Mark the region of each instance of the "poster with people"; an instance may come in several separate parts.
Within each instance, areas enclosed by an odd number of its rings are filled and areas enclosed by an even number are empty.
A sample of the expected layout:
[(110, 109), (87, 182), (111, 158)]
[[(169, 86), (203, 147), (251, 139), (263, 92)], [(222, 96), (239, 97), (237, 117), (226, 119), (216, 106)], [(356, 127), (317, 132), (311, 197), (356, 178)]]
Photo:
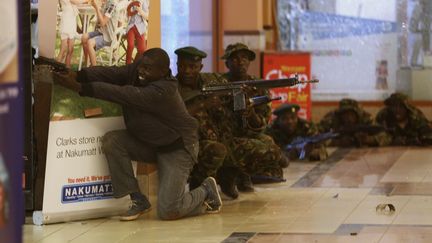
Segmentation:
[(19, 50), (22, 43), (19, 39), (18, 16), (18, 4), (22, 1), (12, 0), (3, 0), (0, 6), (0, 29), (2, 34), (0, 36), (0, 144), (0, 242), (21, 242), (22, 236), (22, 232), (21, 227), (24, 221), (23, 208), (22, 178), (23, 162), (22, 158), (24, 145), (23, 136), (24, 125), (22, 80), (20, 80)]
[(134, 1), (124, 0), (58, 0), (58, 10), (56, 44), (56, 61), (66, 64), (66, 67), (76, 70), (89, 66), (102, 65), (115, 65), (119, 66), (132, 63), (136, 58), (136, 56), (144, 52), (147, 46), (149, 7), (149, 0), (138, 0)]
[[(109, 216), (125, 210), (129, 205), (128, 198), (114, 199), (110, 174), (102, 146), (102, 141), (104, 134), (110, 131), (124, 129), (124, 125), (121, 107), (112, 103), (90, 98), (85, 98), (59, 85), (54, 82), (52, 87), (47, 149), (44, 190), (42, 210), (33, 212), (33, 222), (38, 225), (75, 220)], [(56, 31), (55, 52), (55, 60), (74, 72), (89, 66), (122, 66), (133, 62), (137, 56), (145, 51), (147, 43), (149, 0), (132, 1), (126, 0), (59, 0), (57, 6), (58, 10)], [(42, 24), (39, 28), (47, 28)]]

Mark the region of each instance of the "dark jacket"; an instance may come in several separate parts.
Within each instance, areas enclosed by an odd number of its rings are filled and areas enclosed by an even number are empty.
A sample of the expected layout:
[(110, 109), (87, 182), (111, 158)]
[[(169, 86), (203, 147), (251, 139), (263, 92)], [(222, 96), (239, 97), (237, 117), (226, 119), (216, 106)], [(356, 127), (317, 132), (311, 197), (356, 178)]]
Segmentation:
[(143, 85), (138, 85), (138, 77), (137, 68), (140, 62), (137, 62), (132, 64), (120, 67), (103, 67), (97, 66), (83, 69), (78, 74), (78, 81), (83, 84), (81, 94), (83, 96), (88, 96), (116, 103), (122, 105), (125, 124), (127, 129), (130, 134), (139, 140), (151, 146), (159, 148), (179, 147), (179, 144), (187, 146), (197, 143), (198, 139), (197, 133), (198, 123), (193, 117), (189, 115), (178, 91), (178, 82), (171, 74), (166, 78)]

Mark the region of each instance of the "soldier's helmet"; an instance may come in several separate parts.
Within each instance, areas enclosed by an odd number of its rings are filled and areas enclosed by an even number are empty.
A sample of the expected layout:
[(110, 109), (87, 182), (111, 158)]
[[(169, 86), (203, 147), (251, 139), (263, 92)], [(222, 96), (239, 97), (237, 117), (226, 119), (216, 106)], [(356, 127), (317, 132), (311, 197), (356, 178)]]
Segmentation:
[(347, 111), (353, 111), (358, 115), (356, 116), (361, 117), (362, 113), (362, 111), (359, 106), (357, 101), (353, 99), (345, 98), (341, 100), (340, 100), (338, 109), (336, 110), (336, 114), (339, 115), (340, 115)]
[(401, 104), (407, 107), (408, 105), (408, 96), (404, 94), (399, 92), (394, 92), (396, 93), (392, 93), (386, 100), (385, 98), (384, 104), (387, 106), (393, 106)]
[(224, 59), (229, 59), (233, 53), (243, 50), (247, 52), (249, 57), (250, 62), (251, 61), (255, 60), (256, 56), (256, 54), (251, 50), (250, 50), (248, 46), (242, 43), (234, 43), (236, 44), (231, 44), (226, 47), (224, 54), (221, 58)]

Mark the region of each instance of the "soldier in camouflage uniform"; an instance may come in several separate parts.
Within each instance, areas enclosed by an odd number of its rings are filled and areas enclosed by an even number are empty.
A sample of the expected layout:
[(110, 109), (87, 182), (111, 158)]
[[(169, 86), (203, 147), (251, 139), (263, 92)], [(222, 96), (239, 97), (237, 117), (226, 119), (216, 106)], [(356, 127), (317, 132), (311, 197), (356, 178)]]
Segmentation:
[(210, 176), (215, 177), (218, 169), (222, 164), (225, 159), (227, 152), (225, 145), (219, 142), (219, 136), (216, 125), (212, 119), (212, 116), (217, 116), (221, 111), (221, 101), (216, 97), (206, 97), (202, 95), (200, 91), (203, 85), (210, 85), (219, 78), (216, 74), (206, 73), (200, 73), (203, 66), (202, 59), (206, 57), (206, 53), (194, 47), (183, 47), (175, 51), (178, 57), (177, 64), (178, 73), (176, 77), (179, 82), (179, 91), (185, 103), (190, 114), (199, 121), (199, 126), (198, 130), (199, 138), (199, 147), (198, 162), (194, 167), (189, 179), (189, 184), (190, 190), (200, 186), (203, 180)]
[(375, 134), (360, 131), (356, 132), (346, 133), (344, 131), (356, 126), (367, 125), (373, 125), (373, 121), (370, 114), (359, 107), (358, 102), (352, 99), (342, 99), (339, 103), (339, 108), (326, 114), (319, 124), (320, 132), (327, 132), (332, 131), (340, 133), (340, 136), (331, 140), (330, 146), (350, 147), (375, 146), (384, 146), (390, 144), (390, 138), (386, 132), (382, 131)]
[[(289, 144), (292, 143), (295, 138), (303, 137), (310, 137), (318, 134), (318, 130), (314, 124), (298, 117), (298, 112), (301, 108), (296, 104), (283, 104), (276, 109), (275, 109), (273, 113), (277, 118), (267, 128), (265, 133), (272, 137), (282, 150)], [(328, 156), (328, 154), (324, 142), (311, 145), (306, 145), (306, 157), (311, 161), (325, 160)], [(293, 160), (298, 159), (300, 154), (300, 150), (294, 149), (288, 152), (288, 159)]]
[[(271, 112), (270, 106), (267, 104), (255, 107), (249, 107), (243, 112), (233, 112), (233, 101), (232, 97), (226, 96), (222, 98), (224, 105), (224, 114), (223, 119), (218, 121), (218, 126), (221, 134), (223, 134), (222, 140), (226, 147), (230, 148), (223, 165), (218, 172), (218, 181), (223, 192), (227, 195), (233, 198), (237, 198), (238, 194), (237, 189), (241, 191), (249, 192), (254, 190), (251, 180), (250, 175), (262, 175), (283, 178), (283, 174), (281, 166), (286, 166), (287, 162), (279, 147), (274, 142), (271, 137), (267, 136), (263, 132), (268, 122)], [(255, 53), (249, 49), (246, 45), (239, 43), (227, 46), (223, 58), (229, 71), (223, 75), (220, 82), (224, 83), (228, 82), (244, 80), (252, 80), (256, 78), (247, 73), (250, 62), (255, 59)], [(259, 90), (247, 87), (246, 90), (248, 97), (268, 95), (267, 90)]]
[(379, 111), (376, 117), (376, 122), (386, 127), (391, 137), (391, 145), (432, 145), (432, 128), (431, 124), (420, 110), (410, 104), (409, 104), (407, 96), (401, 93), (394, 93), (384, 101), (385, 107)]

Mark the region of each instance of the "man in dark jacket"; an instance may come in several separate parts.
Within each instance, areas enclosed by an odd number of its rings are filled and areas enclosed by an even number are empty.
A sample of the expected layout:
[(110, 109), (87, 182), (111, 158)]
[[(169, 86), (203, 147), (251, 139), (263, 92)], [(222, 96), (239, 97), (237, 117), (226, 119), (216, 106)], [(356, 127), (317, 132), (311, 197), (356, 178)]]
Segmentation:
[(189, 175), (197, 159), (198, 148), (197, 121), (189, 115), (179, 94), (177, 81), (171, 74), (169, 67), (169, 58), (165, 51), (159, 48), (154, 48), (146, 51), (138, 61), (130, 65), (119, 67), (92, 67), (84, 69), (76, 74), (72, 72), (66, 75), (57, 75), (56, 81), (62, 85), (78, 92), (82, 95), (109, 101), (122, 105), (126, 130), (110, 131), (103, 138), (103, 150), (106, 156), (110, 170), (115, 198), (131, 195), (132, 207), (122, 216), (121, 220), (135, 220), (143, 213), (150, 209), (150, 204), (145, 196), (140, 192), (137, 181), (134, 175), (131, 160), (149, 162), (156, 161), (159, 175), (158, 210), (159, 217), (163, 219), (174, 219), (206, 213), (218, 213), (222, 205), (214, 178), (210, 177), (204, 180), (201, 186), (190, 192), (185, 192), (185, 187)]

